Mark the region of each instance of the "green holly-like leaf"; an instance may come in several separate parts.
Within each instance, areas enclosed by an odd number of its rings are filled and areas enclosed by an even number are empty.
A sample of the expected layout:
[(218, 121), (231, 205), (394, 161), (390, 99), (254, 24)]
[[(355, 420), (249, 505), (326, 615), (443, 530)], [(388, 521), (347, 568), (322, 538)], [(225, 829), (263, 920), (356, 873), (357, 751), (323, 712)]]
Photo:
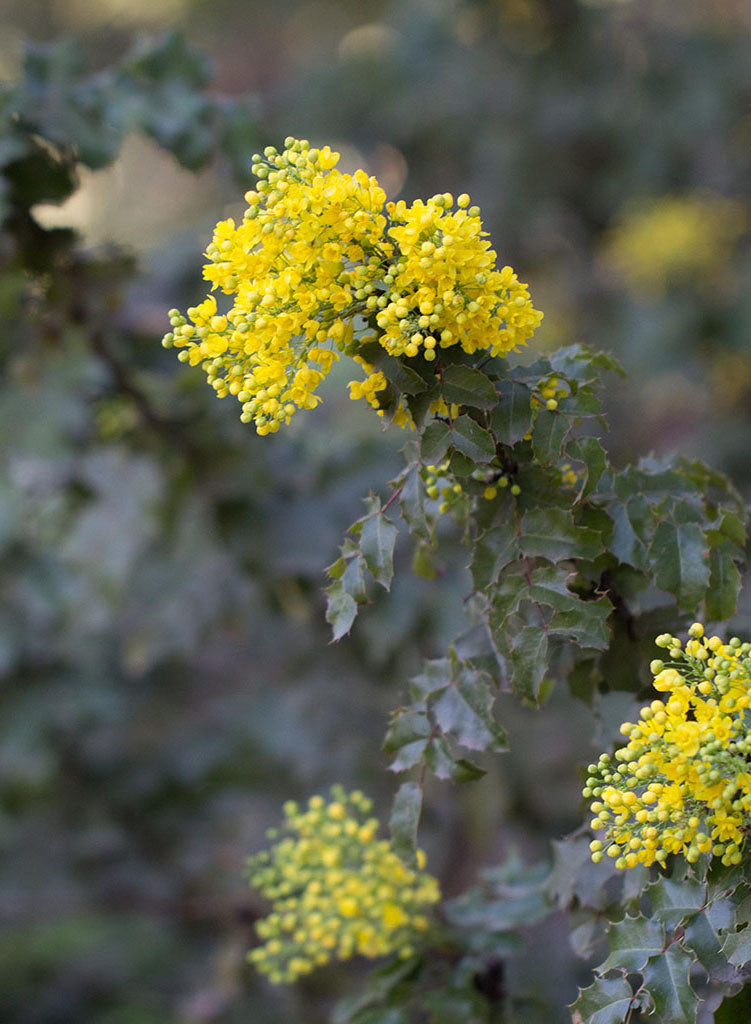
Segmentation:
[(393, 551), (398, 531), (392, 522), (384, 515), (382, 511), (378, 510), (364, 521), (360, 538), (360, 548), (367, 567), (374, 579), (388, 591), (393, 577)]
[(559, 412), (544, 409), (538, 412), (532, 432), (532, 446), (535, 457), (541, 465), (545, 465), (560, 458), (565, 440), (571, 430), (571, 420), (565, 415)]
[(548, 605), (554, 609), (554, 615), (547, 624), (548, 634), (566, 637), (575, 641), (580, 647), (607, 648), (610, 641), (610, 632), (607, 626), (607, 621), (612, 611), (612, 604), (606, 596), (590, 601), (583, 601), (567, 587), (567, 582), (573, 574), (562, 572), (559, 568), (551, 566), (539, 566), (531, 573), (528, 597), (538, 605)]
[(649, 552), (653, 565), (657, 586), (675, 596), (680, 607), (688, 612), (696, 609), (703, 598), (709, 582), (710, 573), (706, 538), (700, 525), (695, 522), (671, 522), (664, 520), (657, 527)]
[[(401, 482), (401, 491), (399, 497), (399, 504), (402, 517), (411, 535), (422, 540), (430, 540), (431, 532), (426, 516), (424, 504), (424, 494), (419, 467), (415, 461), (410, 464)], [(415, 448), (414, 454), (416, 459), (417, 453)]]
[(521, 520), (519, 543), (524, 555), (544, 557), (552, 562), (573, 558), (594, 559), (605, 549), (600, 533), (589, 528), (576, 525), (566, 510), (555, 508), (537, 508), (525, 513)]
[(580, 991), (578, 999), (571, 1008), (580, 1015), (583, 1024), (623, 1024), (633, 1001), (632, 989), (624, 977), (607, 979), (598, 977), (590, 987)]
[(608, 465), (607, 456), (598, 438), (594, 437), (584, 437), (577, 440), (574, 445), (569, 445), (567, 452), (571, 457), (580, 461), (584, 464), (586, 475), (581, 491), (582, 498), (589, 495), (598, 485)]
[(703, 886), (693, 879), (684, 877), (672, 878), (661, 877), (648, 888), (645, 894), (649, 901), (652, 909), (652, 916), (669, 928), (675, 928), (685, 917), (698, 913), (705, 905), (705, 891)]
[(424, 755), (424, 761), (428, 768), (438, 779), (449, 779), (456, 782), (473, 781), (483, 776), (485, 771), (466, 759), (454, 757), (446, 740), (443, 736), (433, 736), (428, 743)]
[(495, 697), (491, 694), (488, 678), (481, 672), (454, 656), (451, 661), (451, 682), (436, 696), (431, 699), (431, 710), (441, 731), (453, 737), (463, 746), (471, 750), (492, 750), (499, 751), (505, 749), (505, 738), (501, 729), (494, 721), (492, 711)]
[(494, 434), (498, 441), (511, 447), (530, 431), (532, 422), (531, 393), (527, 385), (511, 380), (502, 380), (497, 386), (497, 399), (498, 403), (491, 416), (491, 426)]
[(722, 951), (730, 963), (737, 967), (741, 967), (751, 961), (751, 926), (739, 931), (728, 934), (723, 945)]
[(683, 935), (682, 942), (683, 946), (693, 952), (697, 959), (709, 974), (725, 968), (728, 962), (722, 951), (724, 937), (719, 934), (708, 913), (702, 912), (694, 915), (683, 925)]
[(341, 587), (357, 604), (366, 600), (365, 559), (358, 553), (346, 560), (346, 566), (341, 575)]
[(584, 345), (574, 344), (557, 350), (550, 356), (550, 367), (557, 373), (577, 381), (582, 384), (597, 381), (600, 376), (600, 371), (615, 372), (624, 378), (625, 372), (619, 363), (611, 354), (600, 351), (594, 351)]
[(446, 919), (452, 927), (462, 933), (462, 940), (470, 949), (478, 952), (487, 951), (495, 953), (508, 947), (508, 940), (514, 938), (517, 929), (531, 925), (550, 914), (550, 905), (545, 893), (544, 883), (548, 873), (547, 864), (527, 865), (513, 852), (502, 865), (481, 872), (480, 883), (444, 905), (443, 910)]
[(742, 553), (745, 547), (747, 539), (747, 531), (743, 522), (737, 514), (729, 512), (722, 516), (719, 532), (738, 547)]
[(650, 957), (654, 957), (661, 953), (664, 946), (664, 930), (656, 921), (642, 917), (626, 917), (608, 928), (607, 936), (610, 952), (608, 957), (598, 969), (601, 974), (613, 969), (623, 970), (628, 973), (641, 972)]
[(731, 544), (727, 543), (710, 549), (709, 556), (709, 583), (706, 596), (706, 615), (709, 620), (726, 620), (734, 614), (741, 585), (741, 575), (735, 563), (737, 556)]
[(432, 732), (432, 727), (425, 711), (414, 708), (398, 710), (393, 716), (383, 744), (385, 751), (393, 756), (390, 766), (392, 771), (401, 772), (414, 767), (422, 761)]
[(689, 973), (695, 957), (675, 941), (664, 951), (650, 958), (642, 970), (643, 987), (650, 995), (657, 1018), (662, 1024), (692, 1024), (696, 1019), (698, 999), (689, 982)]
[(475, 544), (470, 568), (476, 590), (484, 590), (497, 581), (502, 570), (519, 556), (519, 542), (513, 522), (509, 518), (485, 533)]
[(520, 628), (511, 639), (509, 647), (512, 676), (511, 682), (514, 690), (518, 695), (536, 703), (547, 671), (548, 637), (543, 627), (527, 625)]
[(420, 456), (423, 463), (430, 465), (434, 465), (442, 460), (451, 443), (451, 431), (447, 424), (438, 420), (433, 420), (423, 431), (420, 442)]
[(613, 609), (611, 603), (606, 596), (594, 601), (578, 601), (568, 610), (555, 612), (548, 625), (549, 636), (560, 636), (572, 640), (581, 648), (592, 648), (603, 651), (608, 647), (611, 637), (607, 623)]
[(410, 680), (410, 689), (414, 699), (425, 699), (439, 692), (451, 684), (451, 661), (447, 658), (429, 660), (424, 663), (423, 672)]
[(591, 893), (593, 889), (591, 882), (591, 873), (596, 866), (591, 861), (590, 838), (583, 836), (569, 836), (561, 840), (551, 841), (553, 866), (546, 883), (546, 889), (551, 900), (561, 909), (569, 907), (575, 899), (581, 902), (580, 897)]
[(477, 423), (469, 415), (462, 415), (452, 422), (451, 442), (455, 449), (476, 463), (488, 463), (495, 457), (496, 452), (494, 439), (491, 434)]
[(390, 821), (390, 827), (392, 842), (394, 850), (403, 862), (409, 867), (416, 869), (417, 832), (421, 811), (423, 794), (420, 785), (415, 782), (405, 782), (400, 787), (395, 796)]
[(441, 378), (440, 390), (446, 402), (481, 409), (492, 409), (496, 406), (498, 399), (495, 388), (491, 380), (484, 374), (478, 370), (462, 364), (455, 364), (447, 367), (442, 373)]
[(647, 548), (640, 530), (637, 534), (632, 517), (638, 522), (640, 517), (642, 503), (638, 498), (632, 501), (615, 501), (607, 505), (607, 512), (613, 524), (613, 528), (607, 542), (608, 549), (614, 554), (619, 561), (636, 569), (645, 570), (648, 566), (648, 557)]
[(332, 627), (334, 641), (338, 640), (349, 632), (357, 614), (357, 605), (353, 597), (344, 589), (341, 580), (337, 580), (326, 590), (327, 596), (326, 620)]

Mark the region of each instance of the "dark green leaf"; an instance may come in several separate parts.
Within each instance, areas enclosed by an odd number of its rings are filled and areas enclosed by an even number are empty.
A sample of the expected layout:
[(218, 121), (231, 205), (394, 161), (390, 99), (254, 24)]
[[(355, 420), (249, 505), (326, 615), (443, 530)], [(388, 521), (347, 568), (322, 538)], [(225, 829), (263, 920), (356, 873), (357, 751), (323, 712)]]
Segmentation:
[(441, 378), (441, 392), (446, 402), (481, 409), (493, 409), (498, 401), (494, 385), (487, 376), (478, 370), (465, 365), (456, 364), (447, 367), (443, 372)]
[(401, 785), (394, 798), (390, 822), (390, 829), (394, 851), (407, 866), (416, 869), (417, 830), (421, 812), (423, 792), (421, 786), (415, 782), (406, 782)]
[(529, 556), (541, 556), (553, 562), (574, 558), (591, 560), (597, 557), (605, 548), (600, 534), (586, 527), (577, 526), (572, 519), (570, 514), (562, 509), (552, 508), (537, 508), (525, 513), (521, 521), (520, 547), (523, 553)]
[(676, 879), (661, 877), (647, 888), (646, 895), (652, 908), (652, 916), (670, 928), (674, 928), (686, 917), (696, 913), (703, 907), (705, 900), (704, 887), (693, 879), (681, 877)]
[(400, 511), (411, 535), (424, 540), (428, 540), (430, 536), (430, 530), (427, 521), (424, 506), (424, 492), (418, 465), (411, 465), (406, 473), (399, 498)]
[(612, 978), (614, 979), (599, 978), (588, 988), (580, 991), (577, 1001), (573, 1004), (572, 1009), (580, 1014), (584, 1024), (623, 1024), (632, 1003), (632, 989), (624, 977)]
[(558, 460), (561, 454), (564, 442), (570, 430), (571, 422), (567, 416), (561, 413), (545, 409), (538, 412), (532, 432), (532, 446), (536, 459), (543, 465)]
[(505, 445), (512, 446), (529, 432), (531, 427), (531, 393), (529, 387), (511, 380), (502, 380), (497, 387), (498, 404), (491, 416), (491, 427), (498, 441)]
[(607, 456), (599, 440), (594, 437), (585, 437), (579, 439), (574, 446), (570, 446), (567, 450), (568, 454), (584, 463), (586, 473), (586, 477), (581, 496), (587, 496), (596, 488), (607, 466)]
[(550, 899), (561, 909), (568, 907), (575, 900), (583, 906), (599, 909), (600, 903), (596, 897), (597, 886), (594, 879), (597, 875), (602, 885), (603, 867), (592, 863), (589, 837), (581, 836), (569, 836), (561, 840), (552, 840), (553, 867), (546, 883), (546, 890)]
[(751, 925), (742, 930), (728, 934), (723, 945), (722, 951), (730, 963), (737, 967), (741, 967), (751, 961)]
[(407, 406), (418, 429), (422, 427), (429, 412), (432, 404), (440, 399), (440, 393), (436, 385), (416, 394), (406, 394), (405, 398)]
[(414, 697), (426, 698), (450, 685), (452, 668), (450, 660), (446, 657), (425, 662), (423, 673), (410, 679), (410, 690)]
[(490, 462), (496, 455), (495, 443), (491, 434), (467, 415), (462, 415), (453, 421), (451, 436), (451, 444), (459, 451), (475, 462), (480, 463)]
[(706, 617), (711, 620), (727, 620), (735, 613), (741, 585), (741, 576), (734, 560), (731, 545), (723, 545), (719, 547), (711, 547), (709, 554), (709, 567), (710, 571), (709, 584), (706, 596)]
[(528, 585), (523, 566), (511, 565), (500, 577), (498, 583), (492, 593), (492, 603), (489, 618), (489, 624), (493, 635), (498, 643), (498, 635), (505, 633), (507, 622), (510, 616), (517, 612), (521, 603), (528, 594)]
[(384, 373), (389, 382), (406, 395), (417, 395), (427, 390), (431, 383), (419, 374), (415, 369), (392, 357), (388, 357), (379, 361), (379, 367)]
[(472, 556), (471, 571), (474, 585), (477, 590), (483, 590), (497, 581), (499, 575), (508, 563), (519, 557), (519, 545), (513, 522), (505, 519), (501, 524), (486, 532), (475, 544)]
[(648, 564), (647, 548), (635, 530), (628, 512), (629, 507), (626, 503), (614, 502), (607, 506), (608, 513), (613, 523), (613, 530), (608, 542), (608, 548), (616, 557), (619, 561), (638, 569), (646, 569)]
[(661, 589), (673, 594), (682, 610), (691, 611), (696, 609), (704, 596), (709, 580), (708, 550), (703, 532), (697, 522), (677, 523), (662, 521), (657, 528), (649, 553), (653, 563), (656, 583)]
[(353, 557), (348, 559), (344, 570), (340, 578), (341, 584), (341, 589), (358, 603), (365, 601), (367, 595), (364, 572), (365, 560), (358, 554)]
[(624, 371), (617, 360), (611, 354), (601, 351), (594, 351), (581, 344), (574, 344), (557, 350), (550, 356), (550, 364), (553, 370), (561, 374), (581, 382), (599, 379), (601, 370), (616, 372), (621, 376), (625, 375)]
[(726, 537), (741, 549), (745, 548), (747, 536), (746, 526), (737, 515), (733, 513), (727, 513), (722, 518), (719, 530), (722, 535)]
[(689, 919), (684, 926), (684, 932), (682, 943), (687, 949), (691, 950), (708, 973), (723, 969), (727, 964), (727, 960), (722, 951), (724, 935), (722, 939), (706, 913), (698, 913)]
[(510, 640), (510, 657), (512, 672), (512, 688), (520, 697), (536, 702), (547, 670), (547, 658), (548, 640), (545, 630), (539, 626), (526, 625), (520, 628)]
[(453, 781), (460, 782), (475, 781), (485, 775), (486, 771), (467, 759), (463, 758), (455, 758), (453, 762), (453, 771), (451, 777)]
[(435, 465), (442, 460), (451, 443), (451, 432), (447, 424), (438, 420), (433, 420), (425, 429), (420, 440), (420, 458), (424, 464)]
[(611, 638), (607, 623), (613, 607), (607, 596), (594, 601), (578, 601), (575, 606), (565, 611), (556, 611), (548, 625), (549, 635), (561, 635), (574, 640), (579, 647), (603, 650), (607, 648)]
[(642, 971), (649, 958), (660, 954), (664, 946), (664, 929), (654, 921), (643, 917), (625, 917), (622, 921), (612, 924), (608, 930), (607, 936), (610, 952), (605, 962), (597, 969), (601, 974), (613, 969), (620, 969), (629, 973)]
[(476, 463), (460, 452), (455, 449), (451, 455), (449, 465), (449, 470), (455, 477), (469, 477), (476, 468)]
[(388, 590), (393, 577), (393, 553), (396, 537), (398, 531), (391, 521), (386, 518), (382, 511), (378, 511), (365, 520), (360, 539), (360, 547), (368, 569), (376, 581)]
[(642, 970), (643, 986), (651, 997), (657, 1019), (663, 1024), (692, 1024), (696, 1019), (698, 1000), (689, 982), (689, 973), (695, 958), (675, 941), (664, 951), (650, 958)]
[(431, 739), (427, 746), (424, 759), (428, 768), (437, 778), (457, 781), (472, 781), (483, 776), (486, 772), (464, 759), (458, 761), (453, 757), (445, 737), (437, 736)]
[(349, 632), (357, 614), (357, 605), (353, 597), (343, 589), (341, 582), (338, 580), (327, 589), (327, 601), (326, 620), (332, 627), (334, 640), (338, 640)]
[(398, 711), (393, 716), (383, 746), (386, 752), (393, 753), (401, 747), (416, 740), (429, 737), (432, 730), (425, 711), (410, 708)]
[(485, 674), (476, 670), (472, 666), (453, 659), (451, 683), (430, 703), (436, 720), (443, 732), (452, 736), (462, 745), (472, 750), (504, 750), (505, 737), (493, 718), (494, 697), (491, 692)]
[(404, 744), (396, 750), (389, 765), (389, 770), (397, 773), (405, 771), (415, 767), (423, 762), (428, 745), (428, 739), (417, 739)]

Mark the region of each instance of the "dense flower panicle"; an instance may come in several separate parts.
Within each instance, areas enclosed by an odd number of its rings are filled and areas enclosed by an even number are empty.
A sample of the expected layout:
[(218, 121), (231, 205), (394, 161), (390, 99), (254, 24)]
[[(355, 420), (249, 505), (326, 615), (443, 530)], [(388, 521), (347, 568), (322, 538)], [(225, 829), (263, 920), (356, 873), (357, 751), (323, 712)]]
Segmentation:
[(591, 843), (592, 859), (599, 862), (604, 853), (614, 858), (619, 869), (664, 862), (669, 854), (682, 854), (693, 863), (704, 853), (721, 857), (723, 865), (739, 864), (746, 836), (751, 832), (751, 738), (749, 734), (751, 698), (751, 645), (734, 638), (725, 644), (716, 636), (706, 638), (701, 623), (693, 624), (686, 644), (666, 633), (656, 638), (657, 645), (668, 650), (669, 661), (656, 660), (651, 663), (655, 689), (665, 696), (640, 709), (640, 721), (621, 725), (621, 732), (629, 738), (627, 745), (617, 750), (613, 758), (603, 753), (597, 765), (590, 765), (584, 796), (592, 800), (592, 829), (605, 831), (605, 841), (597, 839)]
[(725, 267), (732, 247), (744, 231), (746, 219), (745, 209), (738, 201), (710, 193), (661, 197), (647, 201), (630, 211), (609, 234), (606, 253), (606, 261), (617, 270), (636, 291), (661, 294), (673, 281), (714, 281), (718, 271)]
[(436, 359), (436, 350), (459, 344), (465, 352), (489, 351), (492, 356), (503, 354), (527, 341), (541, 321), (543, 315), (532, 308), (527, 287), (519, 282), (511, 267), (495, 270), (497, 257), (482, 229), (478, 207), (468, 207), (469, 196), (460, 194), (454, 211), (453, 197), (448, 193), (436, 196), (424, 203), (419, 199), (409, 206), (403, 201), (387, 204), (387, 211), (392, 223), (387, 233), (397, 244), (398, 257), (386, 278), (388, 302), (377, 316), (377, 324), (382, 329), (381, 344), (394, 355), (416, 356), (421, 350), (425, 361)]
[[(250, 952), (249, 959), (275, 983), (290, 982), (335, 959), (345, 960), (357, 955), (373, 958), (393, 953), (406, 957), (413, 953), (413, 939), (429, 927), (424, 910), (439, 899), (438, 882), (421, 870), (413, 872), (400, 861), (388, 841), (377, 839), (378, 820), (368, 816), (373, 804), (359, 791), (348, 794), (336, 785), (329, 803), (319, 796), (312, 797), (304, 810), (291, 801), (284, 805), (284, 834), (271, 850), (250, 859), (251, 884), (273, 903), (272, 912), (256, 926), (259, 935), (266, 943)], [(420, 868), (424, 867), (424, 854), (418, 853)]]
[[(201, 365), (220, 398), (232, 394), (242, 403), (242, 421), (254, 423), (259, 434), (273, 433), (299, 409), (313, 408), (319, 400), (315, 390), (342, 352), (353, 356), (369, 342), (379, 342), (389, 354), (435, 361), (437, 350), (459, 344), (465, 352), (506, 353), (529, 339), (542, 318), (511, 268), (495, 269), (496, 256), (483, 232), (478, 207), (469, 207), (469, 196), (436, 195), (425, 203), (385, 203), (385, 194), (375, 178), (358, 169), (352, 176), (336, 170), (339, 155), (328, 148), (311, 149), (307, 141), (288, 138), (281, 154), (273, 146), (253, 158), (257, 187), (245, 194), (248, 205), (240, 225), (229, 219), (218, 224), (206, 253), (205, 280), (232, 299), (231, 309), (220, 311), (212, 294), (186, 314), (170, 310), (171, 331), (164, 337), (164, 346), (180, 348), (179, 359)], [(386, 387), (382, 372), (367, 366), (367, 380), (350, 384), (352, 398), (362, 397), (379, 409), (378, 393)], [(395, 422), (408, 427), (412, 419), (405, 408), (397, 410)]]

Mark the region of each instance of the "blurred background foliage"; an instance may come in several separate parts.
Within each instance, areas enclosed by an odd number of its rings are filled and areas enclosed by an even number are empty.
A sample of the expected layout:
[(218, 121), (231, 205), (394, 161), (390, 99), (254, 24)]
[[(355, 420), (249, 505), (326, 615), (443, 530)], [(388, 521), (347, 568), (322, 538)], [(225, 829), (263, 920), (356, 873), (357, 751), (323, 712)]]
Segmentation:
[[(380, 746), (388, 715), (424, 657), (437, 657), (460, 627), (468, 585), (459, 536), (446, 525), (436, 581), (398, 572), (394, 589), (361, 615), (350, 639), (331, 646), (323, 614), (323, 571), (370, 488), (380, 492), (399, 468), (402, 436), (347, 400), (342, 375), (332, 374), (323, 407), (273, 438), (259, 439), (190, 371), (159, 347), (168, 309), (201, 298), (200, 253), (216, 220), (240, 211), (253, 150), (293, 134), (341, 149), (346, 170), (364, 164), (395, 198), (466, 191), (479, 203), (501, 259), (517, 268), (547, 316), (536, 338), (542, 351), (578, 340), (614, 352), (631, 375), (610, 397), (611, 449), (618, 461), (651, 451), (702, 456), (748, 494), (751, 411), (751, 4), (746, 0), (600, 0), (278, 0), (5, 0), (0, 9), (0, 437), (0, 922), (0, 977), (5, 1019), (24, 1024), (181, 1024), (327, 1020), (331, 999), (358, 986), (357, 970), (324, 972), (295, 991), (272, 990), (244, 965), (259, 907), (242, 878), (244, 856), (260, 848), (283, 800), (325, 790), (335, 780), (370, 791), (385, 816), (393, 787)], [(579, 770), (628, 712), (630, 697), (603, 693), (596, 715), (559, 692), (541, 713), (501, 698), (512, 753), (490, 763), (486, 778), (463, 791), (435, 784), (428, 790), (423, 844), (448, 896), (454, 896), (515, 847), (529, 864), (582, 819)], [(533, 954), (509, 955), (499, 985), (511, 996), (514, 1022), (566, 1021), (565, 1005), (588, 976), (568, 946), (566, 922), (556, 919), (526, 935)], [(748, 597), (736, 628), (748, 634)]]

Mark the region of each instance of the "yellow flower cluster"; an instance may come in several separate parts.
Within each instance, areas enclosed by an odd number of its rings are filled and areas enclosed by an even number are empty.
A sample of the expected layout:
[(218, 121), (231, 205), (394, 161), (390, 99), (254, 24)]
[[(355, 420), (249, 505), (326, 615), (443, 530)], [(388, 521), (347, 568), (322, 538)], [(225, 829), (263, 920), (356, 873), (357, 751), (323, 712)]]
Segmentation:
[(497, 257), (482, 229), (479, 207), (469, 207), (470, 197), (462, 193), (454, 204), (452, 194), (436, 195), (425, 203), (418, 199), (409, 207), (403, 200), (386, 206), (392, 224), (387, 233), (396, 244), (388, 272), (384, 278), (386, 302), (375, 318), (383, 333), (378, 339), (391, 354), (415, 357), (420, 351), (428, 363), (436, 359), (436, 350), (459, 344), (465, 352), (487, 351), (494, 356), (505, 353), (529, 340), (543, 315), (532, 307), (528, 290), (518, 280), (511, 267), (495, 270)]
[(669, 661), (653, 660), (654, 688), (664, 696), (641, 709), (639, 722), (622, 724), (621, 731), (628, 739), (627, 745), (589, 766), (589, 777), (583, 792), (588, 799), (593, 797), (591, 828), (605, 831), (605, 839), (591, 842), (592, 858), (597, 863), (606, 853), (619, 869), (664, 862), (669, 854), (682, 854), (693, 863), (704, 853), (720, 857), (725, 865), (740, 863), (743, 843), (751, 830), (751, 744), (748, 709), (751, 705), (751, 645), (734, 638), (725, 644), (716, 636), (706, 638), (702, 624), (693, 624), (684, 648), (680, 639), (664, 633), (655, 642), (667, 651)]
[[(242, 405), (242, 421), (253, 422), (259, 434), (273, 433), (299, 409), (311, 409), (320, 401), (315, 391), (341, 353), (356, 355), (362, 347), (377, 340), (389, 354), (435, 361), (437, 350), (459, 344), (468, 354), (482, 350), (498, 356), (527, 341), (543, 317), (510, 267), (495, 270), (496, 255), (485, 236), (477, 207), (469, 207), (469, 196), (440, 195), (425, 202), (385, 204), (385, 194), (376, 180), (360, 169), (350, 176), (336, 169), (339, 156), (327, 147), (312, 150), (307, 141), (288, 138), (281, 154), (273, 146), (253, 158), (257, 187), (246, 194), (247, 208), (240, 224), (231, 219), (219, 223), (206, 253), (205, 280), (232, 299), (231, 308), (221, 312), (213, 294), (184, 314), (170, 310), (171, 331), (164, 336), (164, 347), (178, 347), (180, 360), (201, 365), (219, 397), (234, 395)], [(369, 377), (363, 382), (351, 382), (351, 396), (364, 398), (377, 409), (386, 379), (361, 359)], [(400, 408), (395, 422), (410, 426), (409, 413)]]
[(744, 209), (738, 202), (715, 194), (708, 193), (683, 196), (666, 196), (645, 202), (625, 214), (620, 224), (611, 231), (606, 244), (605, 261), (617, 270), (636, 291), (660, 294), (671, 282), (679, 280), (699, 280), (717, 273), (717, 268), (726, 266), (731, 247), (743, 232), (746, 218)]
[[(251, 951), (248, 959), (274, 983), (289, 983), (334, 959), (345, 960), (358, 954), (370, 958), (396, 953), (405, 958), (413, 953), (413, 939), (429, 927), (423, 909), (439, 900), (438, 881), (421, 871), (414, 872), (401, 862), (388, 841), (377, 839), (378, 820), (368, 816), (373, 804), (359, 790), (349, 794), (335, 785), (329, 803), (319, 796), (312, 797), (304, 810), (291, 800), (284, 807), (286, 833), (272, 849), (250, 858), (251, 884), (273, 903), (273, 911), (256, 926), (265, 944)], [(418, 851), (418, 864), (424, 867), (424, 854)], [(269, 838), (279, 838), (273, 831)]]

